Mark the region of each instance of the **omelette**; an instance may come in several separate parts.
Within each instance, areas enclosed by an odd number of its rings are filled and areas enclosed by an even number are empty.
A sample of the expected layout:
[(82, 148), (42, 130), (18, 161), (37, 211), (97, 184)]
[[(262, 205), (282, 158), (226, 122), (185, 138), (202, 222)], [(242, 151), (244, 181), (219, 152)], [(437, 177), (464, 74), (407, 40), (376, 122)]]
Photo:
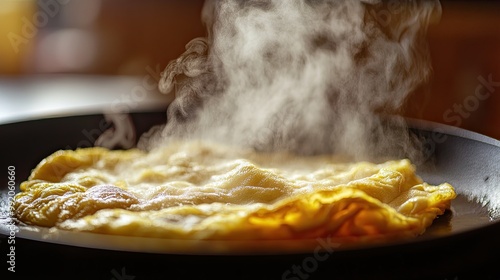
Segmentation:
[(456, 195), (452, 186), (447, 183), (431, 186), (417, 176), (415, 166), (407, 159), (392, 160), (380, 163), (364, 162), (350, 162), (331, 155), (303, 156), (285, 153), (263, 153), (200, 141), (171, 142), (148, 152), (139, 149), (117, 150), (96, 147), (57, 151), (39, 163), (26, 181), (21, 184), (21, 191), (14, 197), (15, 218), (26, 224), (72, 231), (146, 237), (200, 240), (264, 240), (309, 239), (327, 236), (348, 242), (399, 237), (412, 237), (422, 234), (437, 216), (445, 212)]

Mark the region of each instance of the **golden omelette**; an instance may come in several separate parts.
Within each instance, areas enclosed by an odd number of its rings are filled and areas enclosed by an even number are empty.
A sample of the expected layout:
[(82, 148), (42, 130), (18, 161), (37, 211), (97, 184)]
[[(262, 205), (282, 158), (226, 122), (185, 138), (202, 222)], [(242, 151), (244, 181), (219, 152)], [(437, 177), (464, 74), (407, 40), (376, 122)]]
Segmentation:
[(456, 195), (452, 186), (446, 183), (436, 186), (425, 183), (416, 175), (414, 166), (406, 159), (377, 164), (367, 162), (343, 163), (331, 156), (299, 156), (287, 154), (265, 154), (201, 142), (174, 143), (147, 153), (137, 149), (115, 151), (97, 147), (56, 152), (42, 161), (32, 172), (28, 180), (21, 184), (21, 192), (15, 196), (15, 216), (26, 224), (69, 230), (120, 235), (182, 239), (254, 240), (265, 239), (303, 239), (327, 236), (341, 240), (354, 241), (421, 235), (439, 214), (443, 214)]

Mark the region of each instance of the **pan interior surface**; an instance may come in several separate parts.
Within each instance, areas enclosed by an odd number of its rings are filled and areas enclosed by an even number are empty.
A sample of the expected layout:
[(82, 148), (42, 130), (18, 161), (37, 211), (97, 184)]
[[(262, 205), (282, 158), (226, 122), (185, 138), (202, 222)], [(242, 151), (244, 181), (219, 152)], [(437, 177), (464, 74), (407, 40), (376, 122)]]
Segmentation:
[[(417, 167), (417, 173), (427, 182), (434, 184), (447, 181), (456, 188), (458, 196), (452, 203), (451, 209), (436, 219), (423, 235), (415, 239), (402, 241), (406, 243), (423, 242), (457, 235), (498, 225), (500, 204), (500, 145), (498, 141), (459, 129), (433, 124), (413, 124), (414, 132), (426, 140), (429, 156), (425, 163)], [(80, 233), (29, 226), (20, 226), (16, 237), (44, 242), (111, 250), (154, 253), (193, 254), (217, 254), (230, 255), (253, 254), (285, 254), (309, 252), (318, 246), (318, 240), (306, 240), (290, 245), (290, 241), (251, 242), (225, 241), (185, 241), (151, 238), (144, 238), (120, 236), (111, 236), (89, 233)], [(28, 176), (32, 168), (42, 159), (57, 149), (62, 149), (89, 146), (101, 131), (94, 129), (101, 126), (103, 117), (99, 115), (90, 115), (51, 119), (9, 124), (0, 126), (1, 135), (13, 135), (2, 148), (5, 155), (1, 160), (4, 166), (15, 166), (17, 185)], [(133, 113), (132, 117), (139, 135), (153, 125), (164, 122), (164, 113)], [(3, 216), (0, 233), (7, 236), (10, 231), (5, 218), (8, 205), (7, 182), (1, 181)], [(393, 245), (398, 242), (367, 245), (365, 249)], [(364, 245), (360, 247), (345, 247), (340, 250), (363, 249)]]
[[(440, 181), (446, 181), (453, 185), (459, 196), (452, 204), (456, 217), (477, 216), (488, 222), (500, 220), (500, 141), (475, 133), (454, 127), (423, 122), (413, 125), (419, 128), (417, 133), (422, 135), (427, 139), (429, 159), (424, 165), (418, 167), (420, 176), (428, 182), (432, 183)], [(457, 223), (456, 227), (461, 228)]]

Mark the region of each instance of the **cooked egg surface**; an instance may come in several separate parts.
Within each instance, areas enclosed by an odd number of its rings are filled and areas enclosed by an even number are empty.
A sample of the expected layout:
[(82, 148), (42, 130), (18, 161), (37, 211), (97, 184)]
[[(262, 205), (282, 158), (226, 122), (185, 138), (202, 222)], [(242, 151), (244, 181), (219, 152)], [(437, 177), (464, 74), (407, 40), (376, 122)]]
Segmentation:
[(452, 186), (446, 183), (435, 186), (425, 183), (416, 175), (414, 166), (406, 159), (376, 164), (368, 162), (347, 163), (332, 156), (299, 156), (287, 154), (266, 154), (203, 142), (179, 142), (148, 152), (137, 150), (114, 151), (98, 147), (56, 152), (42, 161), (32, 172), (28, 180), (21, 184), (21, 192), (16, 195), (14, 205), (17, 219), (27, 224), (68, 230), (134, 236), (186, 239), (219, 239), (223, 240), (248, 239), (287, 239), (314, 238), (326, 236), (350, 241), (415, 236), (424, 232), (437, 216), (443, 214), (456, 195)]

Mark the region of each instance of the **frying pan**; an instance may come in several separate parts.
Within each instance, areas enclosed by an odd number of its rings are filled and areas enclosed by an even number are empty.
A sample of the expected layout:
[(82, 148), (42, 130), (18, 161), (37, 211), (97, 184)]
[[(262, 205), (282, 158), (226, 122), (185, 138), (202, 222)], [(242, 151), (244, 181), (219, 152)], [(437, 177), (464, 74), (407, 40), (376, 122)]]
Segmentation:
[[(423, 138), (426, 157), (417, 167), (418, 174), (426, 181), (434, 184), (447, 181), (453, 185), (459, 195), (452, 203), (451, 210), (437, 218), (425, 234), (415, 239), (381, 243), (364, 246), (322, 250), (318, 252), (328, 240), (314, 240), (304, 247), (298, 242), (295, 251), (281, 251), (278, 242), (256, 242), (245, 247), (238, 243), (224, 242), (213, 242), (181, 244), (179, 240), (167, 240), (110, 236), (88, 233), (59, 232), (55, 234), (45, 229), (21, 226), (15, 234), (15, 256), (16, 275), (31, 274), (74, 279), (207, 279), (221, 278), (242, 279), (458, 279), (474, 278), (481, 276), (485, 279), (496, 279), (500, 277), (500, 271), (494, 263), (500, 247), (500, 142), (472, 132), (439, 124), (410, 120), (411, 132)], [(100, 134), (105, 121), (102, 115), (96, 114), (34, 120), (0, 125), (0, 134), (2, 138), (0, 165), (6, 176), (0, 176), (0, 189), (5, 193), (7, 186), (7, 166), (15, 166), (17, 191), (20, 182), (26, 179), (38, 162), (56, 150), (90, 146)], [(140, 112), (130, 114), (139, 136), (155, 124), (165, 123), (166, 119), (164, 112)], [(4, 218), (0, 227), (0, 246), (2, 258), (6, 258), (11, 249), (8, 243), (10, 231)], [(49, 263), (41, 270), (33, 269), (44, 261)], [(2, 259), (2, 270), (6, 272), (9, 265)], [(2, 206), (6, 205), (7, 195), (3, 195)]]

